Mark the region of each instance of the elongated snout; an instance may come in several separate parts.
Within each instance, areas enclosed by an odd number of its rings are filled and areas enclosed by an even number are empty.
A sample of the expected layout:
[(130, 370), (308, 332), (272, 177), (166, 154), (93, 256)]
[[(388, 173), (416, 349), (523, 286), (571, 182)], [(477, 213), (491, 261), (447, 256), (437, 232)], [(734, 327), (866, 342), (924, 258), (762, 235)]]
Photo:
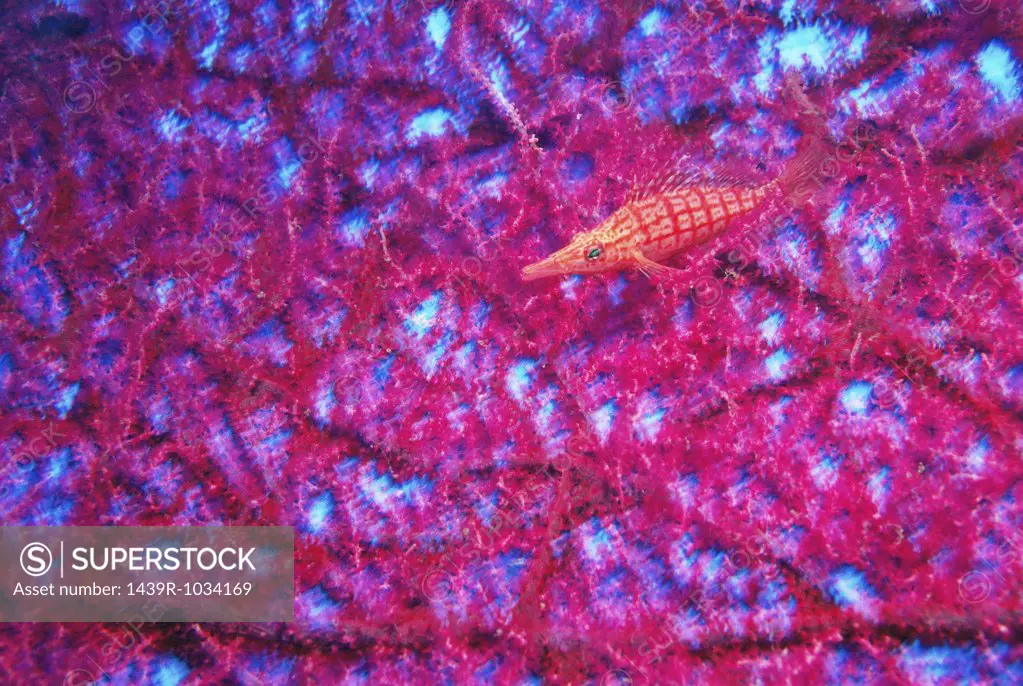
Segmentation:
[(556, 275), (564, 273), (555, 257), (555, 254), (544, 259), (526, 266), (522, 269), (521, 274), (524, 280), (529, 281)]
[(569, 247), (564, 247), (555, 253), (544, 258), (544, 259), (522, 268), (522, 278), (528, 281), (532, 281), (550, 276), (559, 276), (570, 273), (572, 270), (567, 258), (569, 253)]

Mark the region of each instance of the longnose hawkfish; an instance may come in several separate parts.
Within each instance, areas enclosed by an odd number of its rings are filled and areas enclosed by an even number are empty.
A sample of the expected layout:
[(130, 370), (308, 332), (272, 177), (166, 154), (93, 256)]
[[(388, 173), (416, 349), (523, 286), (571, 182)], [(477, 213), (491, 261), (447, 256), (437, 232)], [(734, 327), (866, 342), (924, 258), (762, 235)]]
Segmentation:
[(639, 193), (595, 229), (575, 235), (567, 246), (538, 262), (526, 266), (522, 271), (523, 279), (530, 280), (557, 275), (592, 273), (634, 267), (647, 274), (664, 272), (670, 269), (659, 262), (694, 245), (708, 240), (724, 231), (732, 219), (755, 210), (768, 196), (773, 184), (750, 188), (701, 185), (674, 187), (649, 195)]
[[(575, 235), (567, 246), (545, 258), (522, 269), (522, 278), (529, 280), (560, 275), (593, 273), (633, 267), (648, 275), (673, 270), (660, 263), (675, 254), (722, 234), (736, 218), (756, 210), (774, 195), (796, 201), (805, 197), (807, 170), (819, 162), (826, 152), (819, 120), (807, 144), (776, 180), (761, 184), (711, 177), (705, 179), (681, 178), (677, 171), (660, 175), (640, 187), (634, 185), (624, 205), (595, 229)], [(806, 110), (817, 116), (816, 110)]]

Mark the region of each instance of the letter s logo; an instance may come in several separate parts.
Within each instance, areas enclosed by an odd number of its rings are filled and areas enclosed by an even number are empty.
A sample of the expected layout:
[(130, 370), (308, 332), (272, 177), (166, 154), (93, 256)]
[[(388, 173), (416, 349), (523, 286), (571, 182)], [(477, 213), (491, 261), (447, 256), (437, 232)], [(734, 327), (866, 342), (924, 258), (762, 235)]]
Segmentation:
[(84, 81), (79, 80), (73, 82), (65, 88), (63, 96), (64, 103), (67, 109), (76, 114), (85, 113), (92, 109), (96, 103), (97, 95), (94, 88)]
[(23, 548), (20, 558), (20, 562), (24, 572), (31, 576), (36, 577), (42, 576), (48, 572), (52, 566), (52, 554), (49, 548), (45, 545), (41, 543), (30, 543)]

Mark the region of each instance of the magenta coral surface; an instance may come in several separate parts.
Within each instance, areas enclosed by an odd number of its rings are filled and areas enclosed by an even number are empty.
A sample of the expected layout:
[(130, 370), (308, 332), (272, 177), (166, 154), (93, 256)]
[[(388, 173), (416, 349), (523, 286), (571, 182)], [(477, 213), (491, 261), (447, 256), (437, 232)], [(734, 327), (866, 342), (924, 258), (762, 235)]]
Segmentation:
[[(1023, 8), (1001, 0), (742, 2), (267, 0), (64, 1), (0, 3), (0, 523), (7, 525), (286, 525), (296, 527), (296, 622), (287, 624), (15, 624), (0, 625), (0, 682), (15, 684), (388, 684), (1019, 683), (1023, 678), (1021, 621), (1023, 342), (1021, 222)], [(772, 203), (711, 242), (670, 260), (674, 273), (650, 278), (631, 271), (523, 283), (518, 270), (596, 225), (623, 203), (632, 182), (666, 166), (776, 179), (805, 138), (786, 76), (795, 74), (827, 121), (831, 154), (813, 173), (809, 203)]]

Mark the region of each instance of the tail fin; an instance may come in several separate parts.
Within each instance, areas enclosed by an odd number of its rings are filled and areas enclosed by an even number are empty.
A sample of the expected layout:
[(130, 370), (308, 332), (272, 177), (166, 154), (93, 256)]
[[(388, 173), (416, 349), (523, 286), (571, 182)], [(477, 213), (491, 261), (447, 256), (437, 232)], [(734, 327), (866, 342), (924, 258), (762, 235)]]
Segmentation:
[(796, 206), (812, 201), (828, 179), (838, 175), (837, 160), (833, 154), (835, 147), (828, 130), (825, 113), (808, 99), (798, 74), (792, 72), (786, 79), (786, 90), (792, 105), (798, 109), (797, 118), (802, 135), (796, 156), (791, 160), (778, 180), (778, 185), (787, 199)]

